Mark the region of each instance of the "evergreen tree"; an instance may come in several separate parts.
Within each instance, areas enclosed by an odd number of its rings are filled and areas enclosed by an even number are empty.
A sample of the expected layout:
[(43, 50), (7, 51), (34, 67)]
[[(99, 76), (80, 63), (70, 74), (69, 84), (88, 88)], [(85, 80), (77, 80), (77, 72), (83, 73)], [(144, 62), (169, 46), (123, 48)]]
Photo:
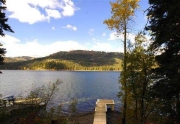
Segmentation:
[(5, 55), (5, 49), (3, 48), (1, 48), (2, 44), (0, 42), (0, 64), (3, 64), (3, 60), (4, 60), (3, 56)]
[(180, 123), (180, 68), (180, 1), (178, 0), (149, 0), (150, 5), (147, 16), (149, 17), (149, 25), (147, 25), (146, 30), (149, 30), (151, 36), (154, 41), (152, 45), (152, 49), (154, 50), (159, 67), (155, 69), (154, 72), (155, 77), (154, 82), (155, 83), (152, 88), (152, 97), (155, 99), (160, 101), (162, 105), (161, 105), (159, 110), (159, 114), (163, 115), (164, 118), (166, 118), (167, 123)]
[[(6, 23), (8, 20), (5, 15), (4, 10), (7, 8), (4, 6), (6, 2), (6, 0), (0, 0), (0, 35), (2, 36), (6, 35), (4, 33), (4, 31), (14, 32), (8, 24)], [(5, 51), (6, 49), (5, 48), (1, 48), (2, 46), (1, 42), (0, 44), (0, 64), (2, 64), (4, 59)]]

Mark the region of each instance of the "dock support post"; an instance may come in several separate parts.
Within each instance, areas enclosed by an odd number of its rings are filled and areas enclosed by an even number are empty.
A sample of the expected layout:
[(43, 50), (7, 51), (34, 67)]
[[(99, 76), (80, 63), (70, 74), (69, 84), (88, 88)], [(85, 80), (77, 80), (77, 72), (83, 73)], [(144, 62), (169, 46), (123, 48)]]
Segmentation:
[(111, 105), (111, 110), (114, 111), (114, 105)]

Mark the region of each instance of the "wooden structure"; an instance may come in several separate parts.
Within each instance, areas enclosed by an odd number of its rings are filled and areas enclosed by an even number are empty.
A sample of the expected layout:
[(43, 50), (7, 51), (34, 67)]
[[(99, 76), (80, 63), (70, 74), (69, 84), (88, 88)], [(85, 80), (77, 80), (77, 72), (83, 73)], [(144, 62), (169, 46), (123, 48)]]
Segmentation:
[(15, 104), (26, 104), (35, 105), (40, 104), (38, 105), (43, 104), (44, 104), (44, 102), (42, 98), (28, 98), (22, 99), (24, 98), (18, 98), (20, 99), (16, 99)]
[(2, 94), (0, 94), (0, 107), (8, 107), (16, 104), (17, 105), (23, 104), (21, 105), (25, 104), (23, 105), (44, 105), (45, 104), (45, 100), (44, 100), (41, 98), (15, 98), (14, 96), (10, 96), (2, 98)]
[(9, 106), (14, 105), (15, 99), (15, 97), (14, 96), (10, 96), (3, 98), (2, 99), (2, 94), (0, 94), (0, 105), (1, 107), (5, 107)]
[(106, 124), (106, 114), (108, 106), (110, 106), (112, 111), (114, 111), (114, 100), (104, 99), (97, 99), (95, 110), (94, 119), (93, 124)]

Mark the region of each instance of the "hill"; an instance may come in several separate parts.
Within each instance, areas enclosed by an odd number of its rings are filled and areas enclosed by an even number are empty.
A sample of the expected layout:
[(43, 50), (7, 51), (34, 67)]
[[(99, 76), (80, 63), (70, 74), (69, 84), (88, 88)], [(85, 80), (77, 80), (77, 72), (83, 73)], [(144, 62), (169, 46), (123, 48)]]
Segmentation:
[[(6, 60), (4, 65), (0, 65), (0, 69), (6, 69), (10, 70), (14, 69), (27, 70), (42, 70), (46, 69), (51, 70), (121, 70), (121, 61), (123, 57), (123, 53), (113, 52), (106, 52), (92, 51), (78, 50), (74, 50), (76, 51), (64, 52), (58, 52), (45, 57), (39, 58), (31, 58), (25, 57), (28, 59), (19, 59), (18, 61), (17, 57), (14, 62), (10, 61), (7, 61), (7, 58), (4, 59)], [(8, 58), (9, 60), (12, 58)]]
[(5, 61), (5, 63), (14, 62), (26, 61), (34, 59), (33, 57), (23, 56), (21, 57), (5, 57), (4, 63)]

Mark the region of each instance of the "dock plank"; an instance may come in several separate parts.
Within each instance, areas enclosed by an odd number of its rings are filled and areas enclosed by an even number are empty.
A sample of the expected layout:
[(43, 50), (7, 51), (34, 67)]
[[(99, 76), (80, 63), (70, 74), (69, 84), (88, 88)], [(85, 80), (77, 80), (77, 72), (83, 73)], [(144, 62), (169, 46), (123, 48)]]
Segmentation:
[(114, 110), (114, 100), (106, 99), (97, 99), (95, 110), (94, 119), (93, 124), (106, 124), (106, 116), (107, 106), (110, 105), (112, 110)]

